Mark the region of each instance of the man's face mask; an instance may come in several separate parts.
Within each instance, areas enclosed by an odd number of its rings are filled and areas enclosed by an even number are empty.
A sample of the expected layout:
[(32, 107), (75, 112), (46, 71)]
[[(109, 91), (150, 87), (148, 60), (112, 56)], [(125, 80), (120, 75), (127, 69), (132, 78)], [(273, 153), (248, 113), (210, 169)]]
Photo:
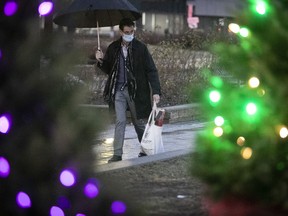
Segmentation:
[(122, 37), (124, 41), (129, 43), (130, 42), (133, 40), (134, 36), (134, 27), (132, 26), (124, 26), (124, 27), (122, 31)]
[(127, 42), (131, 42), (134, 38), (134, 34), (123, 34), (122, 39), (123, 37), (123, 40)]

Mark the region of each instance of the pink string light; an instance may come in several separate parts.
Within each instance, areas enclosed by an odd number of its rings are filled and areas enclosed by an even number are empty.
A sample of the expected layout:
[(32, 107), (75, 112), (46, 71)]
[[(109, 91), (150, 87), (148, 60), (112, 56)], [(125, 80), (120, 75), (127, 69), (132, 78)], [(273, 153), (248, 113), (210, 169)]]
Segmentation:
[(50, 210), (50, 216), (65, 216), (65, 215), (62, 209), (56, 206), (52, 206)]
[(3, 177), (4, 178), (8, 176), (10, 172), (10, 167), (9, 163), (4, 157), (0, 157), (0, 177)]
[(15, 14), (18, 8), (18, 6), (16, 2), (12, 1), (8, 1), (8, 3), (7, 1), (4, 7), (4, 14), (7, 16), (11, 16)]
[(7, 115), (4, 115), (0, 117), (0, 133), (6, 134), (6, 132), (7, 134), (10, 128), (10, 123), (9, 119)]
[(69, 187), (74, 185), (76, 181), (75, 176), (72, 171), (68, 170), (65, 170), (61, 172), (60, 177), (60, 181), (64, 186)]
[(27, 194), (23, 192), (19, 192), (17, 195), (17, 198), (16, 199), (19, 206), (23, 208), (27, 208), (31, 207), (31, 202), (30, 198)]
[(53, 3), (49, 1), (45, 1), (47, 2), (43, 2), (39, 5), (38, 10), (39, 14), (43, 16), (48, 15), (50, 12), (51, 14), (51, 12), (53, 8)]
[(92, 199), (93, 198), (97, 197), (99, 193), (98, 185), (98, 181), (95, 179), (92, 179), (88, 180), (88, 181), (84, 188), (84, 193), (87, 197)]

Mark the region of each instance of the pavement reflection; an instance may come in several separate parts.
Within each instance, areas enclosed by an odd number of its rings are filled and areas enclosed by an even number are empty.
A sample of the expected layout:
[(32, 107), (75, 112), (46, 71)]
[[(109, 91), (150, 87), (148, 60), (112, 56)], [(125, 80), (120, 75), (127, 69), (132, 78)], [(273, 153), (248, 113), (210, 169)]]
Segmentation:
[[(180, 122), (168, 124), (164, 124), (163, 127), (162, 137), (165, 150), (165, 152), (172, 151), (182, 150), (193, 151), (194, 147), (194, 142), (196, 134), (205, 126), (205, 123), (196, 121), (186, 121), (184, 122)], [(113, 142), (114, 128), (114, 124), (110, 124), (104, 131), (100, 133), (97, 140), (95, 140), (94, 151), (96, 155), (96, 161), (97, 165), (106, 164), (109, 159), (113, 154)], [(140, 145), (138, 141), (136, 133), (132, 124), (127, 124), (126, 128), (125, 139), (124, 143), (123, 150), (122, 160), (137, 158), (138, 154), (140, 150)]]

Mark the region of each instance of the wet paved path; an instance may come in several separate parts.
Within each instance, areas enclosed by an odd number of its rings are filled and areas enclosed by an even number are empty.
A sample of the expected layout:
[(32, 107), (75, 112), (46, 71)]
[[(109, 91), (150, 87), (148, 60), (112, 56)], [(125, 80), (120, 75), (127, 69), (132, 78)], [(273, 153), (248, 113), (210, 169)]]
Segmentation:
[[(196, 134), (204, 127), (205, 123), (194, 121), (184, 121), (186, 122), (181, 122), (166, 124), (163, 125), (163, 129), (162, 136), (165, 152), (171, 152), (179, 150), (193, 151), (194, 146), (194, 142)], [(94, 150), (97, 156), (97, 164), (100, 165), (106, 164), (109, 159), (113, 153), (113, 146), (114, 124), (110, 124), (104, 131), (99, 134), (98, 138), (95, 142)], [(138, 156), (140, 149), (140, 145), (138, 141), (136, 133), (132, 124), (127, 124), (123, 151), (122, 160), (126, 160), (139, 157)]]

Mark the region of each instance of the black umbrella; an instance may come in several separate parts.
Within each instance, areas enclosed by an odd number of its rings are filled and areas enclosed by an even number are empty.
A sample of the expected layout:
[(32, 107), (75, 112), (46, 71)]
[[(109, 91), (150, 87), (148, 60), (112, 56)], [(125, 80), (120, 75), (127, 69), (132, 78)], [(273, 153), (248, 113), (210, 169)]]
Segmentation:
[(98, 49), (100, 49), (99, 32), (99, 27), (113, 26), (118, 25), (121, 19), (125, 18), (129, 18), (134, 21), (140, 18), (141, 14), (131, 3), (126, 0), (74, 0), (68, 7), (61, 11), (54, 17), (53, 21), (57, 24), (62, 26), (82, 28), (86, 28), (97, 27), (98, 43)]

